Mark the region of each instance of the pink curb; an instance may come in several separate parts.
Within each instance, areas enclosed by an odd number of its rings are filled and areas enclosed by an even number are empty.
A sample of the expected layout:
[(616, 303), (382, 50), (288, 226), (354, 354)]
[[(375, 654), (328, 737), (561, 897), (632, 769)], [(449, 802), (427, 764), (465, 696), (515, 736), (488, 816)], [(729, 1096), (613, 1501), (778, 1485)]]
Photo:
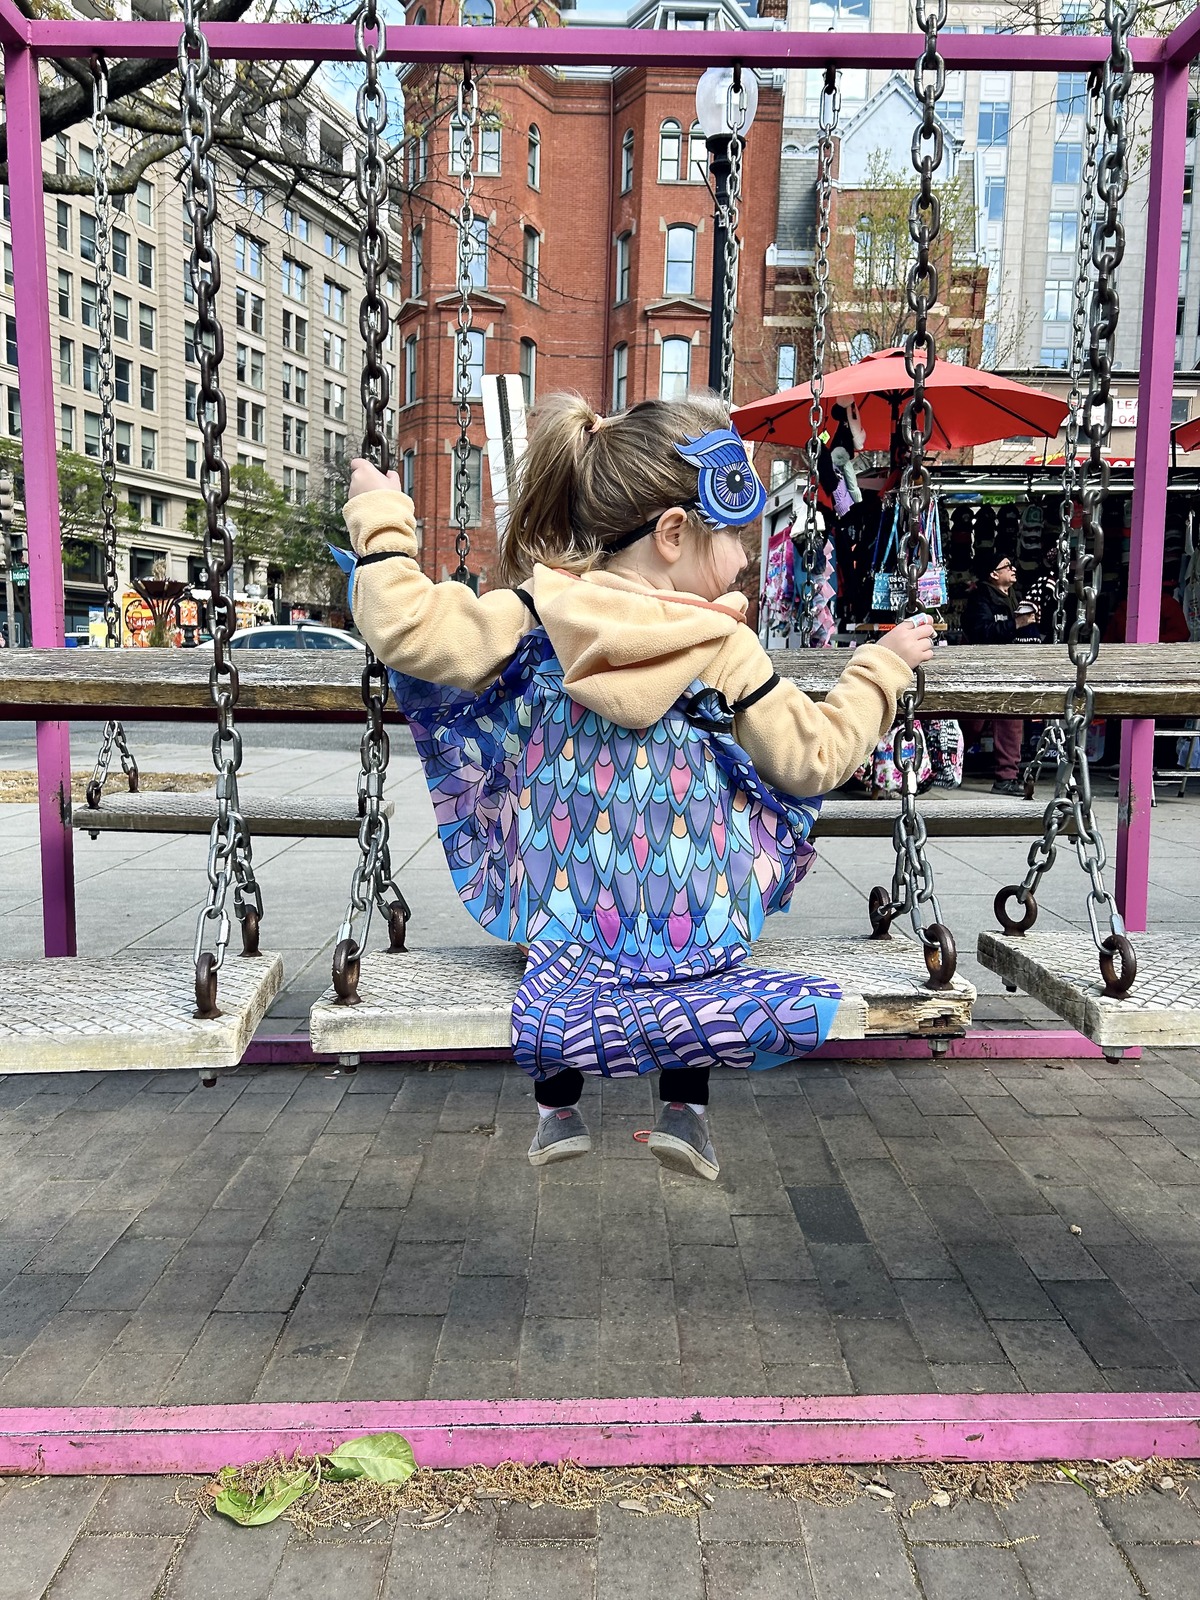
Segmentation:
[(113, 1408), (17, 1408), (0, 1410), (0, 1474), (198, 1474), (283, 1453), (327, 1453), (346, 1439), (386, 1430), (405, 1435), (423, 1466), (440, 1468), (569, 1460), (588, 1466), (865, 1462), (908, 1460), (1012, 1461), (1200, 1456), (1200, 1395), (1193, 1393), (1088, 1394), (656, 1399), (541, 1401), (427, 1401)]

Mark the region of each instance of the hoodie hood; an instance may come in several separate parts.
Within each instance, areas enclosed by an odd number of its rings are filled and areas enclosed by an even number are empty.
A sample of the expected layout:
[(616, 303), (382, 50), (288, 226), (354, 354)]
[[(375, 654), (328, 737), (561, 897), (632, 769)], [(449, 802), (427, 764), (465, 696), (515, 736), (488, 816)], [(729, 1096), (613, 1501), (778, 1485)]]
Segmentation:
[(682, 592), (654, 590), (639, 580), (600, 570), (579, 576), (538, 565), (525, 586), (562, 667), (564, 685), (571, 697), (619, 726), (642, 729), (661, 718), (695, 679), (702, 677), (730, 636), (744, 623), (748, 604), (745, 595), (730, 592), (715, 603)]

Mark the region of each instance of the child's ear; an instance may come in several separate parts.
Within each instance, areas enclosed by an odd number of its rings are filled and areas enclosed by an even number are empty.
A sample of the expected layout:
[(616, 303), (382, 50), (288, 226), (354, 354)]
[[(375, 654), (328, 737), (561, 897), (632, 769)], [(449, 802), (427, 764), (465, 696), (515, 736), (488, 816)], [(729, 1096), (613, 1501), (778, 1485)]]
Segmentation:
[(654, 537), (656, 548), (661, 558), (671, 564), (677, 561), (682, 554), (683, 532), (687, 524), (687, 514), (681, 507), (673, 507), (661, 515), (657, 524)]

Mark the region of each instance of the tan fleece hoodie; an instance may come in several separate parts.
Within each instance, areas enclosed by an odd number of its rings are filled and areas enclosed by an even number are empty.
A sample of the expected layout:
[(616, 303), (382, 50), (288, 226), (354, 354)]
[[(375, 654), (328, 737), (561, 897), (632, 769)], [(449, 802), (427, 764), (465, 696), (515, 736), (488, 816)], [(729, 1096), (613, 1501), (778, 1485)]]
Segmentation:
[[(734, 735), (765, 780), (792, 795), (817, 796), (840, 786), (867, 757), (895, 720), (897, 696), (911, 681), (911, 670), (895, 653), (872, 645), (857, 648), (827, 699), (817, 704), (789, 681), (776, 678), (768, 655), (744, 620), (747, 600), (737, 593), (713, 603), (692, 595), (654, 590), (638, 580), (601, 570), (577, 576), (538, 565), (523, 586), (555, 650), (571, 697), (620, 726), (642, 728), (658, 720), (695, 679), (721, 692), (735, 712)], [(477, 596), (463, 583), (432, 583), (418, 567), (413, 502), (401, 491), (388, 489), (353, 497), (344, 508), (345, 521), (360, 562), (354, 581), (354, 616), (363, 636), (384, 663), (414, 677), (477, 693), (494, 681), (536, 621), (516, 590), (493, 590)]]

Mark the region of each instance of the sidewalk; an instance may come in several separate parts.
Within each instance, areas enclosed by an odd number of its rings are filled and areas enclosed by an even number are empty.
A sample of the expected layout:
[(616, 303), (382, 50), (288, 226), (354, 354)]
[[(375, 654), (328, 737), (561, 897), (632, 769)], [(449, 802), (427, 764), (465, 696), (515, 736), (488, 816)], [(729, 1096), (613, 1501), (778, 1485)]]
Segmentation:
[(900, 1600), (1194, 1600), (1200, 1593), (1200, 1517), (1191, 1496), (1172, 1491), (1095, 1502), (1073, 1483), (1031, 1486), (1003, 1507), (967, 1500), (949, 1509), (909, 1509), (929, 1496), (917, 1473), (891, 1468), (877, 1475), (896, 1495), (890, 1503), (868, 1495), (847, 1506), (820, 1506), (748, 1490), (726, 1490), (697, 1515), (646, 1517), (611, 1504), (584, 1511), (482, 1504), (434, 1529), (386, 1518), (364, 1532), (329, 1530), (310, 1540), (283, 1522), (244, 1531), (175, 1501), (190, 1500), (194, 1479), (17, 1480), (0, 1488), (0, 1592), (6, 1600), (100, 1600), (269, 1600), (317, 1596), (335, 1600), (535, 1600), (635, 1600)]

